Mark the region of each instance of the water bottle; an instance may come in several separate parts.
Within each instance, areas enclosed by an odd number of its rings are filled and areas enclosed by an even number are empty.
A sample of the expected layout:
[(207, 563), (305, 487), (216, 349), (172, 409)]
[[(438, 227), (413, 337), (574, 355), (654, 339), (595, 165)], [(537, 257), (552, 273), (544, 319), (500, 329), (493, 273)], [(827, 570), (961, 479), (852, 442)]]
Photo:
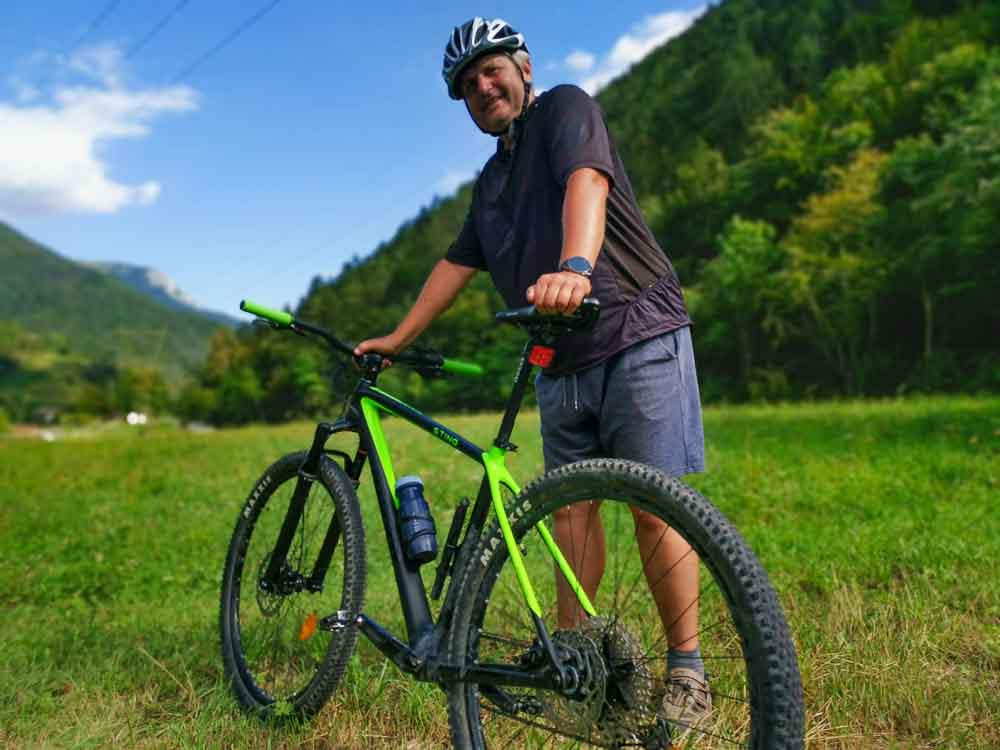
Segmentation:
[(402, 529), (402, 540), (406, 557), (420, 565), (436, 558), (437, 548), (435, 524), (423, 494), (423, 484), (419, 477), (411, 475), (399, 479), (396, 483), (396, 494), (398, 502), (398, 512)]

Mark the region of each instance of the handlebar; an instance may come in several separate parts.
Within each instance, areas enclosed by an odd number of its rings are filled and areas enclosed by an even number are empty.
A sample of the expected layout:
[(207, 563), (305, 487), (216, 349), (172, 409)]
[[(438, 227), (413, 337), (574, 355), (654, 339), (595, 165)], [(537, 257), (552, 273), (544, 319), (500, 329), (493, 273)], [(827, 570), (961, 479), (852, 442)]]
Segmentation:
[[(444, 357), (430, 348), (420, 347), (389, 357), (393, 362), (408, 366), (425, 376), (434, 376), (445, 373), (469, 376), (479, 376), (483, 374), (483, 369), (479, 364)], [(290, 313), (269, 308), (249, 300), (241, 300), (240, 309), (266, 321), (274, 328), (291, 330), (301, 334), (312, 334), (321, 337), (334, 349), (354, 357), (354, 347), (343, 342), (322, 328), (296, 319)]]
[(534, 331), (539, 331), (557, 335), (573, 330), (588, 329), (594, 325), (600, 313), (600, 304), (598, 298), (589, 297), (584, 299), (576, 311), (568, 315), (542, 313), (533, 306), (510, 309), (496, 313), (495, 318), (498, 322), (520, 325)]
[(452, 374), (471, 376), (481, 376), (484, 372), (482, 367), (478, 364), (444, 357), (435, 351), (427, 347), (417, 347), (397, 355), (388, 357), (394, 362), (408, 366), (423, 374), (432, 376), (442, 372)]
[(294, 321), (293, 316), (289, 313), (268, 308), (248, 300), (242, 300), (239, 306), (241, 310), (255, 315), (266, 320), (279, 327), (290, 327)]
[[(527, 328), (533, 336), (546, 340), (552, 340), (569, 331), (591, 328), (595, 324), (600, 312), (599, 300), (591, 297), (585, 299), (574, 313), (568, 315), (540, 313), (534, 306), (511, 309), (496, 313), (495, 318), (498, 322), (515, 324)], [(469, 376), (481, 376), (484, 370), (479, 364), (444, 357), (432, 349), (425, 347), (416, 347), (391, 357), (391, 361), (410, 367), (425, 376), (435, 376), (445, 373)], [(249, 300), (241, 300), (240, 309), (266, 321), (274, 328), (291, 330), (301, 334), (312, 334), (322, 338), (333, 348), (354, 358), (354, 347), (343, 342), (324, 329), (306, 322), (298, 320), (290, 313), (269, 308)]]

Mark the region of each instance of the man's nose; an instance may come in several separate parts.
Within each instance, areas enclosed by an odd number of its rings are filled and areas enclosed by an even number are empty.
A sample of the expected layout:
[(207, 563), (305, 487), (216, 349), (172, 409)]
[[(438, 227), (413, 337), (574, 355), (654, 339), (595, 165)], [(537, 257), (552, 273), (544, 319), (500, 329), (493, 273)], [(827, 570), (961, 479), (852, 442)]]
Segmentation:
[(478, 74), (476, 78), (476, 91), (480, 94), (485, 94), (489, 92), (491, 85), (489, 78), (483, 74)]

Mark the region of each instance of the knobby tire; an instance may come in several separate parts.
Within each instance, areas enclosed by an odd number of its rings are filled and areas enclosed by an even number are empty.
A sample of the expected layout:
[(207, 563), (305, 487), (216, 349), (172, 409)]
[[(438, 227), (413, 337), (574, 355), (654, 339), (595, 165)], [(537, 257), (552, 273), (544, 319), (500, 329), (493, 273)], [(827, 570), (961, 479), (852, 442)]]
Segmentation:
[[(504, 695), (531, 709), (513, 716), (476, 683), (454, 683), (448, 691), (450, 729), (456, 748), (557, 747), (655, 747), (752, 748), (756, 750), (796, 750), (803, 747), (803, 711), (801, 685), (793, 644), (780, 606), (766, 574), (742, 538), (718, 510), (687, 486), (648, 466), (620, 460), (600, 459), (576, 463), (545, 474), (509, 503), (512, 526), (553, 639), (605, 663), (590, 668), (606, 678), (583, 700), (569, 700), (541, 691), (504, 688)], [(661, 702), (666, 691), (666, 637), (648, 586), (662, 583), (648, 578), (637, 548), (630, 505), (660, 518), (689, 544), (698, 559), (698, 636), (712, 695), (713, 710), (709, 719), (686, 729), (662, 718)], [(460, 663), (489, 662), (522, 663), (538, 650), (531, 618), (522, 598), (499, 528), (495, 524), (484, 535), (464, 574), (449, 646), (451, 661)], [(608, 561), (594, 604), (599, 616), (560, 631), (556, 628), (555, 568), (534, 527), (541, 522), (551, 528), (556, 509), (598, 499)], [(571, 551), (584, 557), (596, 550)], [(589, 526), (583, 538), (592, 539)]]
[(362, 610), (366, 581), (365, 543), (358, 500), (350, 480), (336, 462), (322, 457), (282, 571), (283, 580), (293, 582), (309, 575), (334, 513), (339, 521), (339, 539), (321, 591), (313, 592), (290, 584), (284, 592), (262, 590), (261, 581), (295, 487), (306, 452), (285, 455), (266, 470), (251, 491), (236, 523), (224, 566), (220, 607), (220, 632), (225, 677), (239, 703), (249, 712), (269, 721), (306, 720), (318, 711), (337, 688), (356, 644), (357, 630), (354, 626), (329, 631), (316, 626), (320, 619), (339, 611), (356, 615)]

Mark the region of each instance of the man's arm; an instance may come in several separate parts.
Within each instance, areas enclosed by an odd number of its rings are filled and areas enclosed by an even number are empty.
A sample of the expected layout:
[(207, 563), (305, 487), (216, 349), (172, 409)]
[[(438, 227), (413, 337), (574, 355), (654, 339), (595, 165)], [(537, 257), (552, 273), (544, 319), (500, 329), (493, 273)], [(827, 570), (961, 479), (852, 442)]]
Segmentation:
[(387, 355), (393, 355), (404, 349), (414, 340), (441, 314), (449, 307), (456, 297), (476, 272), (476, 268), (464, 266), (442, 259), (437, 263), (428, 277), (417, 299), (409, 311), (393, 332), (386, 336), (363, 341), (357, 345), (354, 351), (355, 356), (360, 356), (367, 352), (372, 351)]
[[(601, 171), (588, 167), (583, 167), (572, 172), (567, 182), (562, 212), (563, 240), (560, 263), (570, 257), (581, 256), (587, 259), (592, 267), (596, 267), (597, 258), (604, 241), (606, 214), (606, 203), (609, 190), (608, 178)], [(590, 279), (567, 270), (541, 276), (536, 283), (527, 290), (527, 301), (543, 312), (573, 313), (591, 290)]]

